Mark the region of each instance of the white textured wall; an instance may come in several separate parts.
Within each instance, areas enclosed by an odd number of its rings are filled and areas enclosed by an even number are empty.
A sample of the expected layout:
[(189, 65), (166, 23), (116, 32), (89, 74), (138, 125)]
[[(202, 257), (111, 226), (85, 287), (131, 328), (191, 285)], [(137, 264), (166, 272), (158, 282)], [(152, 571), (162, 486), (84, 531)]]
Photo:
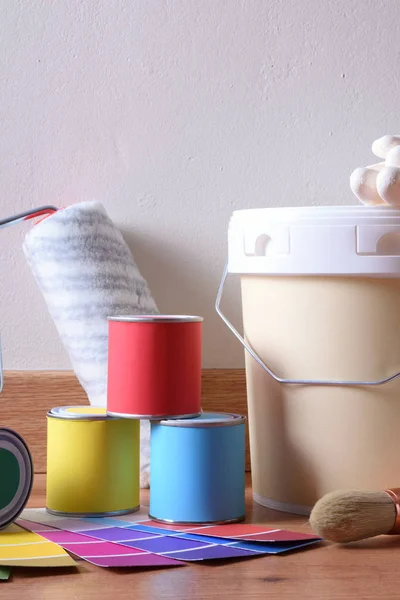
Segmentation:
[[(375, 161), (369, 149), (373, 139), (387, 133), (399, 133), (400, 63), (400, 3), (396, 0), (169, 0), (0, 0), (0, 216), (48, 203), (59, 205), (94, 198), (101, 200), (112, 218), (121, 227), (162, 311), (204, 315), (204, 366), (234, 367), (243, 365), (242, 350), (215, 313), (214, 300), (225, 257), (227, 224), (233, 209), (280, 205), (355, 203), (347, 182), (354, 167)], [(0, 330), (3, 339), (5, 368), (17, 369), (69, 368), (69, 362), (23, 256), (21, 245), (29, 224), (0, 231)], [(230, 283), (224, 306), (240, 325), (240, 304), (237, 281)]]

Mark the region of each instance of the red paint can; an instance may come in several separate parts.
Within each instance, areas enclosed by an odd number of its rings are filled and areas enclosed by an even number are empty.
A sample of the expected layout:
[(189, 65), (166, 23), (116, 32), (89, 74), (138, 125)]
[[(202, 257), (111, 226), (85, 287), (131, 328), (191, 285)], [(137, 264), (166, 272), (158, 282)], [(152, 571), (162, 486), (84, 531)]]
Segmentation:
[(202, 325), (203, 318), (195, 316), (155, 315), (109, 317), (108, 322), (108, 374), (107, 411), (109, 415), (143, 419), (187, 418), (201, 414)]

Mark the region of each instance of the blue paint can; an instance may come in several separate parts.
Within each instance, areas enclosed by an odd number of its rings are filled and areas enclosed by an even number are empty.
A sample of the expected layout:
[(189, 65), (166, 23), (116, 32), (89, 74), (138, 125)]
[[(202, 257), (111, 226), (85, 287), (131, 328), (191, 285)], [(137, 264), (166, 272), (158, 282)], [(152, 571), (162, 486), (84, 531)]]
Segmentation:
[(198, 417), (190, 419), (151, 421), (150, 518), (160, 522), (181, 524), (192, 523), (225, 523), (243, 520), (245, 515), (245, 416), (223, 413), (204, 413)]

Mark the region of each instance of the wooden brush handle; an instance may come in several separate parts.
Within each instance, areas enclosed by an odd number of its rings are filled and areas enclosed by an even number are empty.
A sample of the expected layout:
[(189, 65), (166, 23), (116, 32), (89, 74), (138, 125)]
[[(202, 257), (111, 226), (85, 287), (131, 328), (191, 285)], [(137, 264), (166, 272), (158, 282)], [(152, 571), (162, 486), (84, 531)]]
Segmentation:
[(392, 529), (388, 533), (388, 535), (396, 535), (400, 534), (400, 488), (392, 488), (384, 490), (386, 494), (388, 494), (393, 501), (395, 506), (396, 514), (395, 522)]

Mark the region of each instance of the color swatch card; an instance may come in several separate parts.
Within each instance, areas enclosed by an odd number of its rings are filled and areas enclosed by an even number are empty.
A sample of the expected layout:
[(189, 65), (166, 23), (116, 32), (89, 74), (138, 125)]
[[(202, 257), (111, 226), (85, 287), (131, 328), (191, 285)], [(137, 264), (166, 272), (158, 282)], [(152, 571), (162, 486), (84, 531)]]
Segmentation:
[(201, 533), (201, 535), (221, 538), (265, 542), (274, 542), (278, 543), (285, 542), (314, 541), (319, 541), (321, 538), (312, 534), (295, 532), (279, 529), (269, 529), (264, 526), (249, 524), (242, 524), (242, 523), (213, 526), (176, 526), (160, 524), (150, 520), (140, 522), (139, 526), (150, 526), (156, 529), (166, 531), (170, 530), (175, 531)]
[(19, 521), (26, 527), (36, 531), (48, 539), (56, 542), (70, 552), (98, 566), (176, 566), (183, 563), (177, 561), (190, 561), (233, 558), (260, 555), (269, 553), (267, 548), (261, 545), (236, 542), (230, 542), (223, 540), (224, 544), (220, 544), (216, 538), (199, 539), (181, 536), (165, 535), (161, 532), (153, 533), (145, 531), (136, 531), (129, 528), (109, 527), (90, 530), (84, 529), (83, 534), (76, 531), (57, 530), (41, 524), (25, 521)]
[[(261, 556), (267, 554), (276, 554), (291, 551), (318, 542), (319, 538), (306, 534), (298, 534), (284, 531), (280, 537), (275, 530), (266, 530), (264, 526), (253, 531), (254, 526), (248, 525), (245, 529), (233, 530), (239, 537), (232, 539), (232, 526), (210, 527), (181, 527), (179, 531), (156, 523), (150, 520), (136, 521), (108, 518), (67, 519), (50, 515), (41, 509), (27, 509), (22, 513), (26, 521), (23, 525), (36, 530), (43, 536), (47, 535), (45, 528), (51, 527), (55, 529), (48, 538), (61, 544), (66, 549), (73, 551), (57, 533), (56, 529), (87, 538), (82, 542), (89, 543), (87, 537), (98, 541), (109, 544), (127, 547), (136, 552), (145, 552), (160, 557), (184, 561), (191, 561)], [(240, 535), (249, 536), (249, 532), (259, 535), (274, 532), (270, 539), (250, 541)], [(213, 535), (204, 535), (211, 529), (216, 530)], [(89, 560), (88, 555), (77, 554)]]
[[(104, 536), (88, 535), (86, 531), (82, 533), (55, 528), (19, 518), (18, 523), (45, 538), (50, 542), (56, 543), (69, 552), (97, 566), (104, 567), (161, 567), (184, 566), (181, 562), (165, 556), (161, 556), (136, 547), (129, 543), (119, 544), (118, 540), (108, 539)], [(129, 538), (135, 539), (134, 531)]]
[(274, 552), (275, 554), (280, 547), (282, 553), (292, 549), (296, 549), (302, 546), (319, 542), (321, 538), (315, 535), (302, 532), (296, 532), (280, 529), (269, 529), (264, 526), (249, 524), (231, 524), (214, 526), (210, 525), (185, 525), (185, 526), (162, 524), (148, 519), (144, 519), (138, 522), (134, 517), (131, 521), (129, 516), (129, 521), (126, 517), (118, 517), (119, 524), (115, 518), (85, 518), (84, 521), (89, 524), (91, 523), (96, 527), (100, 526), (132, 528), (138, 531), (147, 531), (175, 536), (179, 534), (191, 533), (218, 539), (220, 544), (225, 540), (232, 540), (269, 543), (276, 546)]
[(40, 567), (71, 567), (76, 566), (75, 560), (62, 548), (56, 544), (33, 532), (26, 530), (14, 523), (3, 530), (0, 531), (0, 566), (7, 566)]
[(147, 514), (144, 518), (137, 518), (136, 513), (130, 515), (124, 515), (119, 517), (97, 518), (85, 518), (84, 521), (89, 524), (92, 523), (97, 526), (103, 525), (125, 527), (133, 527), (140, 530), (144, 526), (153, 528), (159, 531), (169, 532), (173, 535), (181, 532), (186, 533), (192, 532), (213, 537), (224, 538), (234, 540), (240, 540), (279, 543), (286, 542), (284, 543), (311, 542), (317, 542), (322, 539), (316, 535), (302, 532), (297, 532), (280, 529), (269, 529), (263, 525), (245, 524), (241, 523), (221, 525), (171, 525), (157, 522), (149, 519)]
[[(212, 543), (234, 548), (239, 548), (248, 552), (255, 552), (265, 554), (279, 554), (284, 553), (302, 548), (306, 546), (316, 544), (320, 539), (312, 536), (303, 539), (286, 541), (284, 539), (276, 541), (263, 541), (240, 539), (236, 539), (228, 537), (220, 537), (203, 534), (201, 529), (191, 530), (195, 533), (184, 532), (165, 531), (151, 526), (143, 525), (138, 525), (134, 527), (137, 532), (141, 531), (156, 534), (158, 533), (169, 538), (178, 538), (200, 542), (208, 544)], [(195, 532), (200, 530), (200, 534)]]
[[(19, 520), (27, 527), (36, 531), (61, 545), (69, 551), (99, 566), (147, 566), (142, 563), (143, 559), (155, 566), (176, 566), (182, 560), (186, 561), (247, 556), (253, 556), (266, 553), (263, 547), (254, 551), (244, 548), (236, 548), (236, 543), (223, 547), (208, 538), (207, 542), (163, 535), (162, 532), (152, 533), (137, 531), (127, 528), (113, 527), (97, 528), (91, 530), (87, 529), (87, 523), (83, 523), (83, 533), (77, 532), (78, 520), (74, 519), (72, 525), (74, 531), (52, 529), (47, 525)], [(118, 551), (120, 559), (116, 560), (114, 556)], [(106, 564), (107, 559), (112, 557), (111, 564)], [(62, 519), (65, 528), (67, 519)], [(103, 556), (98, 555), (100, 551), (104, 552)]]

